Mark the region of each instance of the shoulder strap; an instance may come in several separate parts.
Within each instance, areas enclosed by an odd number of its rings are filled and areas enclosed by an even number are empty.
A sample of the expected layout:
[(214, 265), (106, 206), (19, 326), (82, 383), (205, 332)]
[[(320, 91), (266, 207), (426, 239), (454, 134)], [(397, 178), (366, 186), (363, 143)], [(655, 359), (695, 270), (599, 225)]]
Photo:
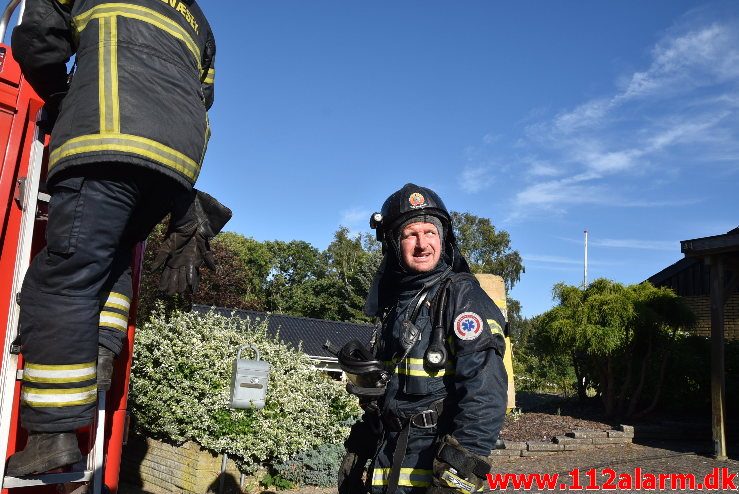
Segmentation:
[(453, 275), (444, 279), (441, 284), (432, 301), (431, 305), (433, 309), (432, 314), (432, 327), (443, 325), (444, 315), (449, 285), (452, 283)]

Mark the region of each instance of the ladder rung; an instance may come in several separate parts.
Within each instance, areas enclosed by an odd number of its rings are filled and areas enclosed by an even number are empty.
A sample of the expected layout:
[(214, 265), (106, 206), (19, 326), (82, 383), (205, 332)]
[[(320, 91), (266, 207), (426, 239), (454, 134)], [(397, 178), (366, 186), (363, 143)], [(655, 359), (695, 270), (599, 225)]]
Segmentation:
[(2, 489), (11, 488), (69, 483), (85, 482), (89, 482), (92, 477), (92, 472), (88, 470), (83, 471), (45, 474), (35, 476), (21, 477), (12, 477), (6, 476), (3, 481)]

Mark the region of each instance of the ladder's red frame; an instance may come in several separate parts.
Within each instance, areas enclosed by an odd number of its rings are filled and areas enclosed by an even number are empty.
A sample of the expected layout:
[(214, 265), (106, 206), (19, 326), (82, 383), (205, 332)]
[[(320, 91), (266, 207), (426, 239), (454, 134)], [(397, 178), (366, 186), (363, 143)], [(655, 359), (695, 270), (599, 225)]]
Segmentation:
[[(31, 145), (36, 135), (36, 119), (44, 103), (23, 78), (19, 66), (12, 56), (10, 46), (0, 43), (0, 250), (0, 327), (6, 327), (10, 309), (15, 300), (15, 294), (11, 293), (16, 262), (17, 246), (21, 233), (21, 207), (16, 197), (19, 193), (19, 178), (26, 176), (31, 152)], [(135, 327), (135, 318), (144, 245), (140, 244), (135, 250), (133, 272), (134, 289), (128, 331), (128, 341), (116, 363), (112, 388), (107, 394), (106, 413), (103, 481), (112, 493), (117, 493), (123, 443), (127, 432), (127, 403)], [(25, 433), (18, 422), (18, 410), (20, 386), (16, 380), (9, 437), (0, 439), (8, 442), (7, 457), (25, 445)], [(31, 257), (42, 249), (45, 243), (45, 222), (35, 221)], [(56, 492), (53, 486), (12, 489), (25, 494), (35, 494), (45, 492)], [(90, 439), (91, 433), (83, 430), (79, 432), (81, 446), (92, 443)], [(48, 136), (44, 136), (44, 166), (48, 159)], [(0, 329), (0, 350), (10, 335)], [(8, 356), (0, 354), (0, 363)], [(3, 493), (10, 491), (3, 488)], [(45, 174), (42, 170), (42, 181)]]

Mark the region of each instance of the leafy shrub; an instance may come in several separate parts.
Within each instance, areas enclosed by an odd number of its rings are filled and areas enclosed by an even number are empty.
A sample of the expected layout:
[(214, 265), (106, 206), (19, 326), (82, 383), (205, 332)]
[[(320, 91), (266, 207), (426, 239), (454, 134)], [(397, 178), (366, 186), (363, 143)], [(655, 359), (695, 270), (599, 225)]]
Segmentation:
[(333, 443), (331, 444), (324, 444), (298, 454), (294, 457), (286, 461), (277, 463), (273, 467), (277, 476), (295, 484), (304, 484), (325, 487), (335, 486), (338, 480), (337, 475), (339, 466), (345, 451), (342, 444)]
[(567, 357), (552, 353), (547, 353), (538, 349), (523, 347), (521, 348), (514, 348), (513, 363), (515, 387), (517, 391), (528, 391), (560, 394), (567, 397), (573, 394), (576, 377), (571, 362)]
[[(160, 307), (138, 331), (136, 337), (136, 352), (132, 370), (131, 406), (137, 425), (151, 436), (179, 443), (191, 440), (216, 453), (226, 453), (236, 461), (244, 472), (251, 473), (259, 466), (287, 459), (321, 444), (340, 441), (348, 432), (345, 422), (359, 412), (356, 401), (347, 394), (340, 383), (332, 380), (313, 368), (306, 354), (283, 345), (277, 338), (267, 334), (265, 325), (256, 325), (242, 319), (225, 317), (214, 313), (200, 314), (175, 311), (167, 315)], [(261, 411), (229, 409), (229, 399), (232, 363), (238, 346), (252, 343), (259, 349), (262, 359), (270, 363), (271, 371), (266, 406)]]

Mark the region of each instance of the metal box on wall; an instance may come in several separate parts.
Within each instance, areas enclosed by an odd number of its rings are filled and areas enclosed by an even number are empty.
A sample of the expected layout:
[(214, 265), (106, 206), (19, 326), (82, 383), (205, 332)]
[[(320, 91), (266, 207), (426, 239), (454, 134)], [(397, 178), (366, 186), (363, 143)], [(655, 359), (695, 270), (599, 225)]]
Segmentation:
[[(266, 403), (266, 396), (268, 385), (270, 366), (267, 362), (260, 360), (260, 355), (258, 350), (255, 346), (247, 345), (240, 348), (233, 365), (230, 406), (233, 408), (249, 408), (262, 409)], [(241, 353), (246, 348), (251, 348), (256, 353), (256, 360), (241, 359)]]

